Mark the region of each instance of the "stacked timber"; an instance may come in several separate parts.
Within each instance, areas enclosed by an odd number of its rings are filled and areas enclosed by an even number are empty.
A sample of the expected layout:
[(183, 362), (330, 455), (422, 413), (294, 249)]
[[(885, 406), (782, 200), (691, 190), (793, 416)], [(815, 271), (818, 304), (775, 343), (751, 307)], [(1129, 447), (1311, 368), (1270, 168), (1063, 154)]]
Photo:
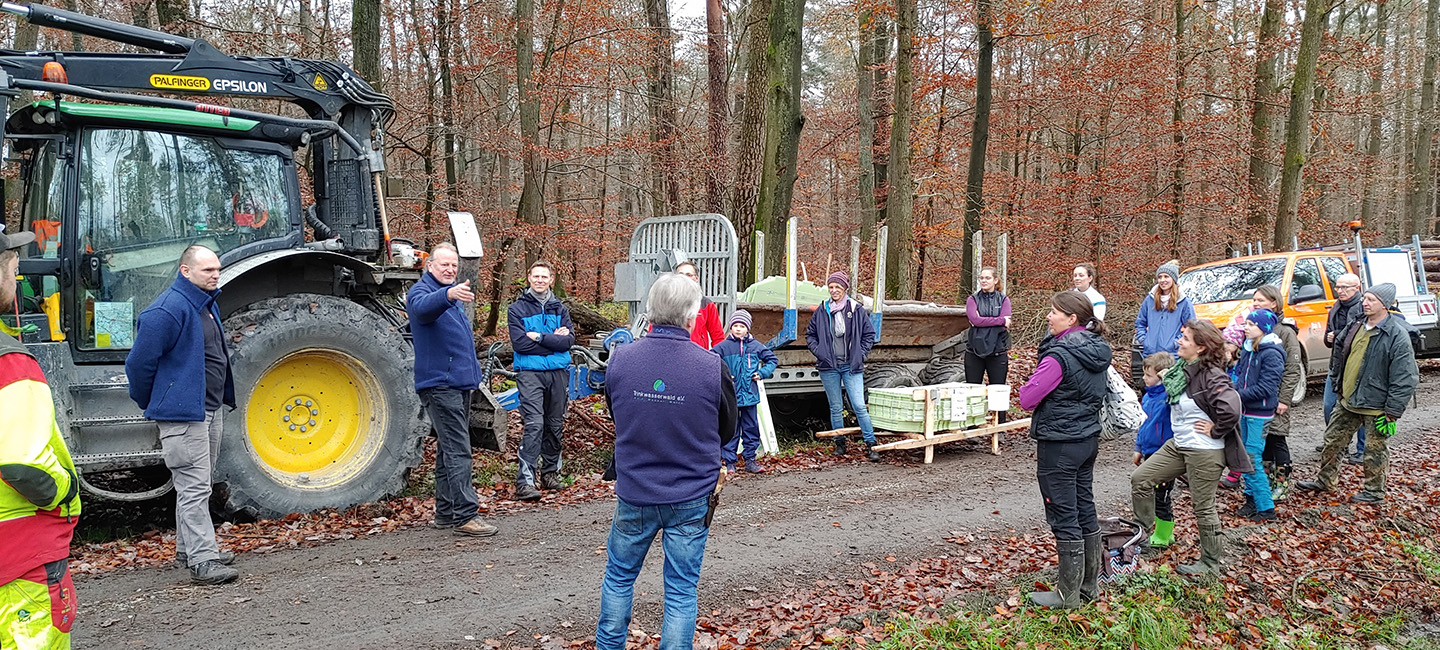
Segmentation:
[(1433, 287), (1440, 286), (1440, 240), (1422, 240), (1420, 244), (1422, 257), (1425, 261), (1426, 280)]

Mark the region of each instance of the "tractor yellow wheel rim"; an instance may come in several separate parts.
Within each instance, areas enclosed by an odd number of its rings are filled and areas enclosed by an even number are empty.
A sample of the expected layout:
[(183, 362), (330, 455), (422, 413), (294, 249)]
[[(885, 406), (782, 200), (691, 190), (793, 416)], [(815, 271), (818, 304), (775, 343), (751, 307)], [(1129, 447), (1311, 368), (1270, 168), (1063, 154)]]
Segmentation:
[(245, 418), (248, 440), (262, 467), (277, 480), (296, 488), (322, 489), (349, 481), (369, 466), (382, 447), (386, 422), (385, 396), (377, 377), (352, 356), (333, 350), (305, 349), (283, 356), (261, 374), (247, 403)]

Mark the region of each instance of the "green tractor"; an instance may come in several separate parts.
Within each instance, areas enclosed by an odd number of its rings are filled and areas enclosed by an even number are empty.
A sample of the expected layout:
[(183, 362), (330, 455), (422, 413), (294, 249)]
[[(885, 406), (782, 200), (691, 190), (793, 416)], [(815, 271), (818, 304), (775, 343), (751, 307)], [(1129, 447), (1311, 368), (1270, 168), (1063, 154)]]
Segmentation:
[[(168, 492), (157, 428), (129, 400), (123, 363), (135, 336), (136, 316), (176, 278), (179, 255), (188, 245), (203, 244), (218, 252), (223, 265), (220, 304), (231, 353), (239, 408), (224, 413), (226, 431), (215, 476), (230, 511), (262, 516), (352, 505), (397, 492), (418, 459), (428, 428), (412, 386), (413, 358), (401, 298), (420, 273), (411, 254), (391, 259), (404, 246), (390, 241), (383, 202), (383, 129), (395, 106), (341, 63), (278, 57), (231, 57), (205, 42), (37, 5), (3, 4), (0, 9), (39, 25), (100, 37), (156, 53), (28, 52), (0, 51), (0, 91), (8, 118), (3, 127), (7, 159), (21, 166), (19, 214), (6, 214), (6, 226), (36, 232), (37, 240), (21, 264), (22, 294), (18, 310), (0, 323), (19, 334), (40, 361), (53, 389), (59, 419), (87, 492), (114, 500), (145, 500)], [(289, 101), (309, 115), (303, 119), (173, 99), (157, 95), (220, 95)], [(151, 482), (114, 479), (118, 469)], [(309, 152), (309, 169), (302, 175), (300, 152)]]

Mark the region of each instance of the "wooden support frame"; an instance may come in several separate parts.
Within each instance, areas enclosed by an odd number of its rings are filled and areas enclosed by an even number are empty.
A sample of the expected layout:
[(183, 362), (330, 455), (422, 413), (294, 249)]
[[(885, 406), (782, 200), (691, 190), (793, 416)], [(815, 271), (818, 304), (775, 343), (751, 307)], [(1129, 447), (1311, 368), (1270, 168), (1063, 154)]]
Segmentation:
[[(924, 402), (924, 415), (923, 434), (875, 430), (877, 435), (897, 435), (907, 438), (903, 440), (874, 445), (873, 450), (880, 451), (923, 448), (925, 452), (924, 464), (932, 464), (936, 445), (989, 436), (991, 444), (991, 454), (1000, 455), (999, 445), (1000, 435), (1005, 432), (1028, 427), (1031, 419), (1026, 418), (1001, 424), (996, 422), (996, 412), (991, 412), (988, 424), (974, 429), (936, 431), (932, 403), (935, 397), (933, 390), (920, 386), (913, 391), (911, 399)], [(848, 427), (839, 429), (817, 432), (815, 438), (830, 438), (861, 433), (859, 427)]]

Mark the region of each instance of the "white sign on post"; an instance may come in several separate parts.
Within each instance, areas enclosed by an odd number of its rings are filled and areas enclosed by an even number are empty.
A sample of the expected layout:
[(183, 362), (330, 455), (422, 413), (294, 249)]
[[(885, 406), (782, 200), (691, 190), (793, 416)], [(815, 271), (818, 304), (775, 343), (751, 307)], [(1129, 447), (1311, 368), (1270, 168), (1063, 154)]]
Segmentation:
[(448, 216), (458, 252), (460, 258), (478, 258), (483, 257), (483, 245), (472, 213), (466, 212), (448, 212)]

